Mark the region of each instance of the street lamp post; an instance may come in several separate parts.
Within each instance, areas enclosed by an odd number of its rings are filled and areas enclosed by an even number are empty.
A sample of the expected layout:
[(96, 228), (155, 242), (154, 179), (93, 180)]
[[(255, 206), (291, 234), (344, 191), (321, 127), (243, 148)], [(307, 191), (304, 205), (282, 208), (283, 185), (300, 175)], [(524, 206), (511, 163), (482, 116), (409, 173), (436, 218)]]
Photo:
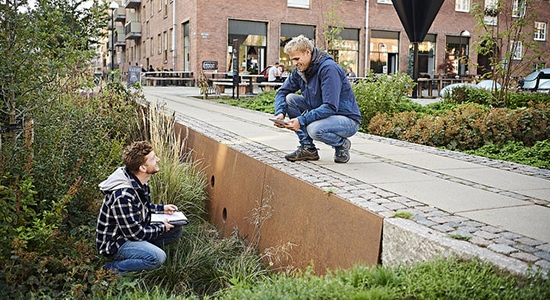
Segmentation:
[[(465, 69), (463, 73), (462, 69), (462, 64), (464, 64), (464, 58), (465, 54), (462, 47), (462, 37), (470, 37), (470, 32), (467, 30), (463, 30), (460, 32), (459, 43), (459, 50), (458, 69), (458, 73), (459, 77), (460, 75), (465, 73)], [(468, 48), (465, 46), (469, 44), (467, 43), (466, 43), (464, 48)]]
[(114, 20), (114, 11), (120, 7), (116, 1), (112, 1), (109, 7), (110, 8), (112, 12), (111, 21), (112, 28), (111, 29), (112, 34), (111, 35), (112, 39), (111, 40), (111, 71), (115, 70), (114, 69), (115, 46), (115, 38), (114, 31), (115, 33)]

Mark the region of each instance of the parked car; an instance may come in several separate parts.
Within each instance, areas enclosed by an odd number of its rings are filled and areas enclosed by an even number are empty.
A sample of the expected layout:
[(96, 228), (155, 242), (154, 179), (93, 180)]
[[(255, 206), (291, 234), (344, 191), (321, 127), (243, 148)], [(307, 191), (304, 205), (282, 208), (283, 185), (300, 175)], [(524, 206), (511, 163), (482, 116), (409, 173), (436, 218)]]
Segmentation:
[(550, 68), (540, 70), (536, 71), (528, 75), (523, 79), (519, 83), (521, 89), (523, 90), (539, 92), (548, 92), (550, 87)]

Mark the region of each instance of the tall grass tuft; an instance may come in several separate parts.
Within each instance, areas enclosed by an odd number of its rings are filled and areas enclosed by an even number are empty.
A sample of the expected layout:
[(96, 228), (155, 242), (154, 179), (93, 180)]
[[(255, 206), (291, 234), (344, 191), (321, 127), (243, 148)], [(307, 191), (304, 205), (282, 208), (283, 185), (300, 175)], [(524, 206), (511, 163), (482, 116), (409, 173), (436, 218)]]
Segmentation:
[(212, 225), (205, 222), (201, 224), (186, 226), (184, 236), (176, 242), (166, 247), (167, 260), (161, 268), (143, 274), (140, 280), (142, 285), (146, 288), (158, 287), (170, 294), (203, 296), (212, 295), (234, 284), (238, 281), (259, 281), (267, 271), (262, 266), (260, 257), (246, 252), (246, 244), (236, 234), (228, 238), (219, 238), (217, 229)]
[(207, 184), (207, 180), (199, 162), (192, 161), (190, 155), (185, 152), (185, 137), (175, 132), (175, 116), (166, 116), (164, 106), (153, 102), (149, 106), (148, 112), (144, 119), (144, 123), (148, 129), (149, 139), (155, 150), (155, 152), (160, 159), (159, 164), (161, 171), (153, 176), (150, 182), (152, 198), (152, 203), (174, 204), (192, 220), (203, 217), (205, 213), (205, 202), (207, 199), (205, 188)]

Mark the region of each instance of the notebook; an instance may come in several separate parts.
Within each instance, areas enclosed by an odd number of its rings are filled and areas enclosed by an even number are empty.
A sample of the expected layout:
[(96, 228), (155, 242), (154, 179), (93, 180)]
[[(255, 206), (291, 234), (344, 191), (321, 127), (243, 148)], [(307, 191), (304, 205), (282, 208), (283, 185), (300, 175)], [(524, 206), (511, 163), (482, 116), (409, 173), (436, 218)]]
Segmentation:
[(188, 219), (187, 218), (182, 212), (179, 211), (172, 214), (152, 213), (151, 216), (151, 223), (162, 223), (164, 219), (167, 219), (170, 224), (173, 225), (185, 225), (189, 223)]

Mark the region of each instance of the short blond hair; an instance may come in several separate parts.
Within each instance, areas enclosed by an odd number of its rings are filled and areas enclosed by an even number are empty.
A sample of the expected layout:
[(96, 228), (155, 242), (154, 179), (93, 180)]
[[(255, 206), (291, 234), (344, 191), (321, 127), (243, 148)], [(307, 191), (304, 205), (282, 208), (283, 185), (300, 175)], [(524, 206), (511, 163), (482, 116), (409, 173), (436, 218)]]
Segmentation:
[(313, 42), (303, 35), (298, 35), (300, 36), (295, 37), (285, 46), (284, 51), (287, 55), (288, 53), (297, 51), (304, 52), (309, 49), (312, 53), (314, 48)]

